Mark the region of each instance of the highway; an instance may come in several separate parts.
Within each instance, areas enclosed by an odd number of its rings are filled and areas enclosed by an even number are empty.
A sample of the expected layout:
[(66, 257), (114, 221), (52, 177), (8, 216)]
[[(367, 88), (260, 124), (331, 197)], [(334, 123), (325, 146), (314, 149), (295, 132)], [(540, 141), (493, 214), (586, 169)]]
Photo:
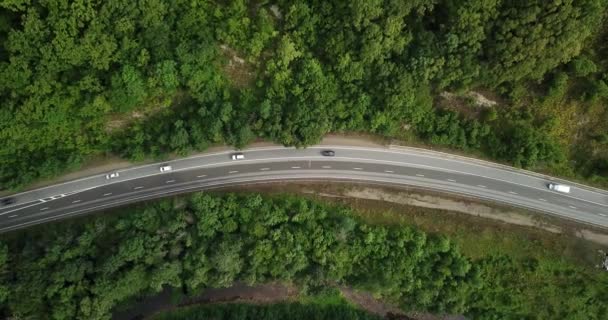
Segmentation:
[[(502, 166), (485, 164), (479, 161), (437, 153), (389, 147), (362, 147), (339, 145), (329, 146), (325, 145), (299, 149), (275, 146), (255, 148), (243, 150), (245, 160), (232, 160), (230, 156), (234, 151), (225, 151), (206, 154), (160, 163), (119, 170), (120, 177), (108, 180), (102, 175), (96, 175), (13, 195), (15, 203), (0, 208), (0, 232), (5, 232), (38, 224), (146, 200), (199, 190), (242, 184), (290, 180), (341, 181), (353, 181), (395, 186), (410, 186), (472, 197), (528, 209), (600, 227), (608, 227), (608, 192)], [(572, 189), (570, 194), (561, 194), (548, 189), (547, 184), (552, 181), (570, 184)], [(172, 165), (173, 171), (161, 173), (159, 167), (166, 164)], [(335, 151), (335, 157), (323, 156), (320, 151), (329, 149)]]

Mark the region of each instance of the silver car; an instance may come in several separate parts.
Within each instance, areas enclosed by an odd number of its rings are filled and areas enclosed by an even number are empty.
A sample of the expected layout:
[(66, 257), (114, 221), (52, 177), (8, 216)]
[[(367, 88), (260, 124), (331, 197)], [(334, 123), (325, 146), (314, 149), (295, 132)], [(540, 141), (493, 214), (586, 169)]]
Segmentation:
[(106, 173), (105, 178), (108, 180), (112, 179), (117, 178), (119, 177), (119, 173), (117, 172), (113, 172), (108, 174), (107, 175)]

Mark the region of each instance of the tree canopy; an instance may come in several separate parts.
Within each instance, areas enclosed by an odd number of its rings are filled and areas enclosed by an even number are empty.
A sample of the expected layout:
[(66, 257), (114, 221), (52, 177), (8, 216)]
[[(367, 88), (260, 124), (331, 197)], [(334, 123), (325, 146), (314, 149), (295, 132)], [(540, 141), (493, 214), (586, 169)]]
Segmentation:
[[(0, 180), (4, 188), (12, 188), (77, 167), (92, 157), (114, 154), (137, 160), (174, 153), (182, 154), (202, 150), (213, 143), (226, 143), (240, 147), (258, 136), (301, 148), (316, 143), (328, 132), (359, 131), (399, 138), (407, 129), (412, 137), (457, 148), (482, 151), (491, 156), (525, 166), (534, 166), (540, 160), (557, 163), (548, 147), (521, 153), (522, 160), (490, 149), (511, 147), (500, 135), (504, 133), (498, 122), (448, 115), (433, 101), (443, 89), (461, 91), (480, 86), (502, 90), (525, 85), (529, 81), (542, 81), (566, 63), (573, 74), (590, 80), (583, 99), (595, 103), (608, 97), (603, 63), (592, 54), (577, 57), (600, 28), (607, 5), (605, 0), (523, 1), (515, 0), (417, 1), (361, 0), (347, 2), (307, 0), (253, 1), (139, 1), (112, 0), (104, 1), (3, 1), (0, 7), (0, 136)], [(527, 134), (518, 138), (527, 146), (552, 137)], [(528, 132), (540, 126), (526, 123)]]
[(227, 287), (237, 281), (251, 284), (279, 281), (295, 284), (305, 291), (337, 284), (349, 285), (396, 303), (404, 309), (468, 315), (476, 319), (528, 319), (567, 318), (604, 319), (608, 309), (604, 302), (608, 292), (608, 277), (565, 264), (501, 256), (491, 256), (473, 260), (461, 254), (457, 246), (446, 237), (425, 233), (412, 227), (371, 225), (361, 222), (350, 208), (333, 206), (292, 196), (266, 198), (258, 194), (238, 195), (212, 195), (199, 193), (184, 199), (166, 200), (124, 209), (114, 215), (104, 215), (31, 229), (3, 238), (0, 244), (0, 315), (40, 319), (109, 319), (111, 311), (135, 298), (160, 292), (167, 286), (189, 295), (195, 295), (206, 288)]

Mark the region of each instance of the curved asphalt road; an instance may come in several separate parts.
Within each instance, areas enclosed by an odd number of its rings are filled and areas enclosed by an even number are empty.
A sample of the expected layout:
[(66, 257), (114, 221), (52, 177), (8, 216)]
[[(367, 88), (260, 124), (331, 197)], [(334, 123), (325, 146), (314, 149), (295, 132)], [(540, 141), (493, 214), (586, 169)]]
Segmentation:
[[(235, 161), (230, 159), (230, 151), (202, 155), (167, 162), (174, 168), (172, 172), (160, 173), (158, 164), (119, 170), (120, 178), (108, 180), (102, 174), (13, 195), (17, 203), (0, 208), (0, 233), (50, 221), (136, 202), (180, 193), (229, 185), (267, 181), (290, 180), (334, 180), (357, 181), (388, 185), (406, 185), (465, 195), (530, 209), (601, 227), (608, 227), (608, 192), (573, 184), (571, 194), (562, 194), (547, 190), (547, 182), (559, 180), (493, 165), (486, 165), (475, 160), (448, 156), (442, 154), (411, 149), (350, 147), (346, 146), (315, 146), (305, 149), (274, 147), (256, 148), (243, 151), (247, 159)], [(333, 149), (336, 153), (335, 157), (323, 157), (319, 152), (324, 149)]]

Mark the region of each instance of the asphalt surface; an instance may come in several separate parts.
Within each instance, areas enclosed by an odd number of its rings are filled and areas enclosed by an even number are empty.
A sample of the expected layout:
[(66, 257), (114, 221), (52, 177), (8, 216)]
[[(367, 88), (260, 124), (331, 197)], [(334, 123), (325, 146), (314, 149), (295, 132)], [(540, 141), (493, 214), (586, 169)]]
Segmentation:
[[(13, 195), (16, 203), (0, 208), (0, 233), (33, 225), (146, 200), (198, 190), (241, 184), (290, 180), (326, 180), (357, 181), (385, 185), (405, 185), (464, 195), (529, 209), (601, 227), (608, 227), (608, 192), (573, 184), (571, 194), (562, 194), (547, 189), (548, 182), (565, 183), (560, 180), (491, 165), (484, 165), (471, 159), (467, 160), (427, 152), (389, 148), (374, 148), (339, 146), (317, 146), (304, 149), (273, 147), (258, 148), (241, 151), (245, 154), (245, 160), (230, 160), (231, 151), (208, 154), (161, 163), (119, 170), (120, 177), (108, 180), (102, 174)], [(160, 173), (159, 166), (168, 164), (174, 168), (171, 172)], [(335, 157), (321, 156), (321, 150), (335, 150)]]

